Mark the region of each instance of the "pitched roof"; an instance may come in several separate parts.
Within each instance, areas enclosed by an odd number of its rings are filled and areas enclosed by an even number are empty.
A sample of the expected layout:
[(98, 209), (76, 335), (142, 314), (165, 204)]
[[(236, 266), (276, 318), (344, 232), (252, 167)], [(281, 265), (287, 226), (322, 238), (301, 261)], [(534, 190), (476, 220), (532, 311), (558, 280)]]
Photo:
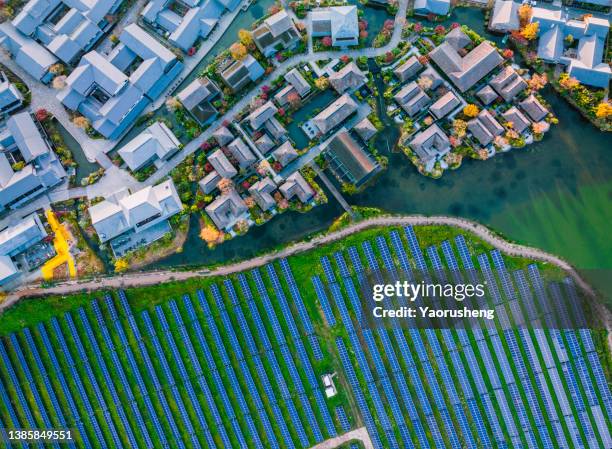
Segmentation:
[(189, 110), (193, 109), (199, 104), (210, 96), (212, 92), (208, 88), (210, 80), (202, 78), (197, 78), (189, 84), (185, 89), (178, 93), (177, 97), (183, 105), (183, 106)]
[(251, 151), (247, 145), (242, 139), (243, 138), (238, 137), (226, 146), (238, 162), (241, 168), (245, 168), (249, 166), (258, 159), (255, 156)]
[(296, 196), (297, 196), (302, 203), (307, 203), (314, 196), (315, 192), (310, 185), (297, 170), (285, 179), (287, 180), (279, 187), (279, 191), (289, 200)]
[(489, 84), (503, 97), (505, 101), (510, 101), (523, 90), (527, 87), (526, 81), (510, 66), (506, 66), (494, 77), (492, 79)]
[(364, 141), (370, 140), (378, 131), (377, 129), (367, 117), (366, 117), (354, 126), (354, 129)]
[(408, 79), (416, 74), (423, 66), (419, 61), (417, 57), (413, 55), (407, 60), (402, 64), (395, 68), (393, 72), (400, 80), (400, 81), (404, 82)]
[(503, 61), (496, 48), (486, 41), (481, 43), (464, 56), (459, 55), (456, 48), (446, 41), (430, 52), (430, 57), (451, 80), (460, 91), (464, 92), (475, 84), (484, 77)]
[(415, 0), (414, 5), (414, 10), (417, 12), (422, 14), (431, 12), (431, 13), (442, 16), (448, 14), (450, 7), (450, 0)]
[(488, 130), (484, 125), (478, 118), (474, 118), (468, 122), (468, 129), (480, 143), (481, 145), (485, 146), (489, 144), (493, 141), (494, 137)]
[(453, 92), (449, 91), (438, 99), (437, 101), (430, 106), (430, 112), (432, 112), (436, 118), (440, 119), (447, 115), (461, 104), (461, 102)]
[(352, 60), (340, 70), (332, 74), (329, 78), (330, 83), (338, 93), (342, 94), (347, 91), (359, 88), (366, 82), (366, 78), (364, 74)]
[(169, 128), (163, 122), (157, 121), (152, 124), (125, 145), (117, 151), (132, 171), (135, 171), (154, 159), (163, 159), (169, 154), (178, 149), (180, 142)]
[(248, 209), (245, 203), (235, 190), (233, 190), (226, 194), (218, 196), (215, 200), (206, 207), (205, 210), (218, 228), (222, 230), (231, 228), (233, 226), (247, 213)]
[(290, 141), (286, 141), (276, 149), (272, 153), (273, 157), (284, 166), (288, 165), (289, 163), (298, 158), (298, 154), (293, 146)]
[(345, 130), (335, 135), (326, 146), (326, 154), (332, 159), (332, 164), (342, 177), (344, 173), (356, 185), (360, 184), (372, 173), (376, 170), (378, 166), (355, 140)]
[(294, 68), (285, 74), (284, 79), (293, 86), (301, 97), (303, 97), (310, 92), (311, 88), (310, 84), (306, 80), (296, 68)]
[(221, 177), (230, 179), (234, 177), (237, 173), (237, 171), (222, 151), (218, 149), (208, 156), (208, 161), (213, 167), (220, 175)]
[(277, 108), (271, 100), (269, 100), (264, 104), (256, 109), (248, 115), (247, 120), (249, 120), (252, 129), (258, 129), (268, 120), (273, 117), (278, 112)]
[(357, 103), (347, 94), (343, 94), (343, 95), (330, 104), (330, 105), (314, 117), (312, 121), (322, 134), (325, 134), (342, 122), (358, 109)]
[(493, 116), (488, 110), (484, 109), (479, 112), (478, 118), (486, 128), (493, 136), (497, 136), (503, 134), (504, 129), (501, 125)]
[(506, 121), (512, 123), (512, 128), (519, 133), (523, 133), (522, 132), (529, 127), (530, 122), (517, 108), (513, 106), (513, 107), (506, 111), (502, 115)]
[(208, 194), (212, 192), (217, 186), (219, 182), (222, 178), (220, 174), (216, 170), (212, 170), (211, 172), (206, 175), (203, 179), (198, 182), (199, 185), (204, 194)]
[(268, 152), (274, 147), (274, 143), (268, 135), (264, 133), (260, 138), (255, 141), (255, 143), (258, 149), (264, 154)]
[(416, 135), (409, 144), (414, 150), (424, 164), (428, 165), (450, 151), (451, 147), (448, 137), (437, 124), (434, 124)]
[(520, 3), (509, 0), (496, 0), (490, 22), (490, 27), (495, 30), (504, 31), (516, 30), (519, 29), (519, 25), (518, 8)]
[(479, 90), (476, 94), (481, 100), (484, 105), (488, 105), (494, 101), (498, 96), (498, 95), (493, 89), (490, 85), (485, 85), (484, 87)]
[(270, 193), (274, 192), (277, 188), (276, 184), (269, 178), (267, 177), (258, 181), (254, 184), (248, 189), (249, 193), (252, 195), (258, 205), (262, 210), (266, 211), (275, 206), (276, 202)]
[(532, 93), (529, 97), (519, 103), (519, 105), (528, 115), (533, 121), (537, 122), (543, 119), (548, 115), (548, 111)]
[(212, 135), (216, 140), (218, 144), (222, 146), (228, 143), (234, 139), (234, 137), (230, 130), (226, 127), (225, 126), (221, 126), (214, 131)]

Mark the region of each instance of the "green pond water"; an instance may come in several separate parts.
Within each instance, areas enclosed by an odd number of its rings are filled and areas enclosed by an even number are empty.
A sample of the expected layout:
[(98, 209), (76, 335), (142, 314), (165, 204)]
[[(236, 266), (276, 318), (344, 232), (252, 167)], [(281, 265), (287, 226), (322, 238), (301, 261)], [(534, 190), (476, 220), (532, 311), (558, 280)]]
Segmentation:
[(100, 168), (98, 164), (94, 162), (90, 162), (86, 157), (80, 144), (59, 122), (56, 122), (58, 132), (62, 138), (66, 146), (71, 152), (74, 160), (77, 164), (76, 169), (75, 184), (80, 185), (82, 179), (83, 179)]
[[(347, 198), (352, 205), (377, 207), (390, 212), (406, 214), (453, 215), (475, 220), (498, 230), (511, 240), (541, 248), (565, 258), (592, 277), (596, 271), (612, 268), (612, 240), (608, 234), (612, 217), (612, 154), (609, 136), (598, 131), (549, 89), (543, 93), (561, 122), (542, 141), (521, 149), (498, 155), (487, 161), (466, 160), (458, 170), (446, 172), (440, 180), (434, 180), (421, 176), (403, 155), (389, 151), (395, 144), (397, 132), (392, 126), (381, 133), (377, 142), (380, 150), (390, 158), (389, 168), (363, 193)], [(155, 266), (204, 265), (246, 258), (328, 227), (343, 211), (329, 194), (330, 202), (306, 214), (286, 213), (274, 218), (264, 226), (252, 228), (247, 235), (229, 241), (210, 251), (199, 239), (196, 218), (183, 253), (173, 255), (159, 262)], [(484, 34), (483, 12), (471, 9), (458, 9), (448, 22), (459, 21)], [(595, 283), (605, 288), (606, 278)]]
[(337, 96), (330, 88), (328, 90), (315, 94), (298, 110), (292, 114), (292, 121), (287, 127), (288, 134), (293, 141), (297, 149), (303, 149), (307, 147), (309, 142), (309, 139), (300, 126), (302, 124), (308, 120), (313, 115), (315, 110), (321, 110), (331, 103)]

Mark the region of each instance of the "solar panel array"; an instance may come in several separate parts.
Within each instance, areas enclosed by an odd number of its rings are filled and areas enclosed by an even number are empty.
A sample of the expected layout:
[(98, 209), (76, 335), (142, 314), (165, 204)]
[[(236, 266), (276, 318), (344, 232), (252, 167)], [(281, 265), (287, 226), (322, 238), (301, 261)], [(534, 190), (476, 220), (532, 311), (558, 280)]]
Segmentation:
[[(102, 305), (96, 300), (74, 312), (0, 339), (0, 425), (7, 427), (76, 427), (78, 439), (68, 447), (98, 448), (306, 448), (364, 424), (375, 448), (455, 449), (468, 448), (612, 448), (610, 432), (612, 398), (590, 330), (572, 329), (569, 322), (585, 320), (575, 302), (563, 302), (578, 295), (571, 280), (546, 286), (536, 265), (511, 272), (499, 251), (472, 255), (468, 241), (461, 235), (422, 250), (414, 228), (381, 233), (374, 239), (321, 258), (321, 271), (314, 270), (303, 285), (290, 258), (201, 291), (168, 301), (134, 315), (124, 292), (105, 296)], [(486, 282), (487, 297), (464, 300), (466, 305), (494, 308), (495, 320), (455, 324), (443, 329), (405, 329), (399, 326), (375, 326), (367, 315), (371, 285), (418, 278), (440, 282)], [(335, 387), (349, 389), (332, 402), (323, 395), (321, 375), (335, 371)], [(382, 305), (392, 306), (391, 298), (384, 297)], [(326, 342), (321, 335), (333, 335), (335, 340)]]

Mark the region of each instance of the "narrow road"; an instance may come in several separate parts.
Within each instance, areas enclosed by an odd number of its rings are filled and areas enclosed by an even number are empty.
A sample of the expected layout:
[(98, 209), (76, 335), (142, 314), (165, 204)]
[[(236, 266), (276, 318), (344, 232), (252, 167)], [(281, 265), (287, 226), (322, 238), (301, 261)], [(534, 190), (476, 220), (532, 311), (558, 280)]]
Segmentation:
[(376, 217), (352, 224), (340, 230), (315, 237), (310, 240), (295, 243), (278, 251), (269, 253), (239, 262), (219, 267), (209, 271), (205, 269), (189, 271), (163, 271), (141, 272), (91, 280), (75, 281), (67, 281), (48, 288), (43, 288), (38, 285), (23, 286), (9, 293), (5, 301), (0, 306), (0, 312), (4, 310), (23, 298), (50, 295), (63, 295), (93, 290), (146, 286), (172, 281), (181, 281), (201, 277), (224, 276), (262, 266), (277, 259), (284, 258), (336, 241), (363, 230), (374, 227), (399, 226), (411, 225), (415, 226), (434, 225), (443, 225), (454, 226), (474, 234), (506, 255), (522, 257), (555, 265), (565, 271), (581, 289), (594, 298), (595, 293), (570, 264), (561, 258), (539, 249), (511, 243), (499, 237), (483, 225), (464, 219), (445, 216), (430, 217), (418, 216), (388, 216)]
[(354, 212), (353, 210), (341, 193), (329, 179), (321, 169), (315, 168), (316, 173), (325, 185), (335, 198), (340, 204), (346, 212), (350, 214), (351, 218), (354, 218)]

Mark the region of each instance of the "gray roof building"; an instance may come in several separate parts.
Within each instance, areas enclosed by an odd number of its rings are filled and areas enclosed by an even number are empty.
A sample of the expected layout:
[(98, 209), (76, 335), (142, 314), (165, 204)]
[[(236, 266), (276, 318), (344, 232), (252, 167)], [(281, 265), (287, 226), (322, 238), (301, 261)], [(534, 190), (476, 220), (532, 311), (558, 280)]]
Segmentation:
[(255, 200), (259, 207), (264, 211), (266, 211), (276, 206), (276, 202), (272, 196), (272, 194), (277, 188), (276, 184), (269, 178), (267, 177), (258, 181), (249, 188), (249, 192)]
[(279, 139), (285, 135), (287, 131), (283, 125), (274, 117), (264, 122), (264, 127), (275, 139)]
[(272, 101), (267, 101), (265, 104), (259, 107), (250, 113), (247, 118), (249, 122), (252, 129), (256, 130), (262, 127), (266, 121), (272, 118), (279, 111)]
[(49, 82), (53, 75), (49, 73), (50, 67), (59, 61), (58, 59), (44, 47), (35, 41), (22, 34), (14, 27), (12, 23), (8, 21), (0, 24), (0, 44), (8, 50), (17, 64), (27, 73), (35, 79), (45, 82)]
[(356, 124), (353, 128), (365, 142), (369, 141), (378, 131), (377, 129), (367, 117)]
[(490, 85), (486, 85), (477, 92), (476, 94), (481, 101), (486, 106), (490, 104), (499, 97), (498, 96), (498, 95), (493, 89)]
[(95, 1), (49, 0), (30, 0), (21, 10), (19, 14), (11, 22), (19, 32), (43, 45), (65, 63), (70, 64), (74, 63), (80, 55), (92, 48), (95, 44), (112, 25), (107, 19), (118, 10), (123, 0)]
[(8, 227), (0, 232), (0, 285), (5, 284), (19, 275), (20, 271), (13, 258), (27, 250), (44, 239), (48, 235), (37, 214), (35, 213), (23, 219), (16, 225)]
[(6, 114), (20, 107), (23, 103), (23, 97), (21, 93), (14, 84), (10, 82), (5, 72), (0, 71), (0, 114)]
[(311, 86), (308, 82), (295, 67), (284, 75), (284, 79), (296, 90), (298, 94), (302, 97), (306, 96), (311, 90)]
[(234, 139), (234, 135), (232, 133), (227, 127), (223, 126), (221, 126), (214, 131), (212, 135), (221, 147), (222, 146), (223, 146), (230, 142)]
[(267, 57), (274, 55), (279, 49), (288, 49), (293, 47), (300, 41), (300, 36), (292, 20), (284, 9), (265, 19), (252, 33), (254, 41), (258, 49)]
[(263, 68), (255, 58), (249, 54), (242, 60), (235, 61), (231, 58), (219, 67), (219, 74), (223, 80), (234, 93), (238, 91), (249, 83), (257, 80), (263, 76), (265, 72)]
[(344, 47), (354, 45), (358, 45), (359, 33), (357, 7), (353, 5), (337, 6), (325, 8), (317, 8), (311, 11), (310, 16), (312, 24), (312, 36), (316, 37), (331, 36), (333, 46), (337, 46)]
[(180, 142), (169, 128), (162, 121), (155, 122), (117, 151), (132, 171), (136, 171), (154, 162), (168, 160), (179, 150)]
[(214, 170), (209, 173), (201, 180), (198, 182), (199, 186), (203, 193), (207, 195), (211, 193), (217, 186), (219, 182), (222, 178), (220, 174), (215, 170)]
[(527, 87), (526, 81), (510, 66), (507, 66), (490, 81), (489, 85), (502, 96), (505, 100), (509, 102), (517, 95)]
[(527, 114), (534, 122), (538, 122), (542, 120), (547, 116), (549, 112), (540, 102), (533, 94), (527, 98), (519, 103), (520, 108), (527, 113)]
[(519, 22), (518, 9), (521, 3), (510, 0), (496, 0), (490, 22), (489, 27), (494, 30), (502, 32), (508, 32), (514, 30), (518, 30), (520, 26)]
[(227, 147), (238, 163), (241, 168), (246, 168), (253, 164), (257, 159), (242, 138), (238, 137), (231, 142)]
[(420, 74), (419, 79), (423, 78), (427, 78), (431, 81), (431, 85), (428, 90), (433, 90), (437, 88), (444, 83), (444, 81), (437, 71), (433, 69), (429, 64), (424, 71)]
[(279, 187), (279, 191), (284, 195), (287, 200), (291, 200), (296, 195), (302, 203), (308, 203), (314, 196), (315, 192), (310, 185), (298, 171), (297, 171), (286, 178), (285, 182)]
[(230, 179), (237, 175), (237, 171), (222, 151), (218, 149), (208, 156), (208, 161), (219, 174), (223, 178)]
[(487, 110), (483, 109), (479, 113), (477, 118), (481, 121), (488, 131), (494, 136), (502, 135), (504, 133), (504, 129), (494, 116)]
[(436, 161), (438, 161), (452, 149), (448, 137), (436, 123), (425, 130), (417, 134), (409, 144), (425, 166), (426, 170), (430, 171), (433, 167)]
[(232, 190), (231, 192), (219, 196), (205, 208), (206, 212), (213, 221), (218, 229), (229, 231), (238, 221), (247, 217), (248, 209), (245, 203), (236, 191)]
[(418, 15), (427, 15), (430, 13), (437, 15), (443, 16), (448, 14), (450, 9), (450, 0), (415, 0), (414, 5), (414, 13)]
[(461, 101), (457, 97), (451, 90), (441, 97), (435, 102), (430, 106), (430, 112), (438, 119), (442, 118), (449, 114), (459, 106), (461, 105)]
[(512, 128), (519, 133), (521, 133), (529, 127), (530, 123), (528, 119), (514, 106), (502, 114), (502, 115), (506, 121), (512, 124)]
[(274, 143), (268, 135), (264, 133), (261, 137), (256, 140), (255, 143), (257, 147), (261, 152), (265, 154), (269, 152), (273, 147), (274, 149)]
[(466, 41), (458, 35), (461, 33), (469, 40), (459, 28), (456, 28), (450, 39), (446, 40), (439, 46), (430, 52), (430, 57), (437, 65), (451, 80), (460, 91), (464, 92), (475, 84), (489, 73), (496, 67), (503, 62), (503, 58), (499, 54), (496, 48), (487, 42), (482, 42), (464, 56), (459, 55), (459, 51), (465, 47), (456, 47)]
[(344, 94), (337, 99), (312, 119), (312, 122), (323, 135), (333, 129), (345, 120), (358, 109), (358, 105), (349, 94)]
[(209, 123), (217, 116), (217, 111), (211, 102), (220, 97), (221, 93), (219, 89), (214, 82), (207, 77), (197, 78), (193, 81), (184, 89), (178, 93), (177, 98), (198, 122), (202, 125)]
[(351, 92), (358, 89), (365, 84), (367, 79), (365, 75), (354, 62), (350, 62), (338, 71), (329, 76), (329, 82), (340, 95), (348, 91)]
[(406, 61), (402, 64), (395, 68), (393, 72), (399, 80), (403, 83), (417, 74), (423, 67), (423, 66), (419, 61), (417, 57), (413, 55)]
[(156, 186), (150, 186), (131, 194), (126, 188), (105, 200), (89, 208), (92, 223), (101, 241), (105, 242), (129, 231), (137, 233), (168, 219), (182, 210), (182, 204), (172, 180), (168, 180)]
[(488, 110), (482, 110), (477, 117), (468, 122), (468, 129), (480, 143), (481, 145), (486, 146), (492, 142), (496, 136), (503, 135), (504, 129), (490, 113)]
[(298, 154), (291, 142), (287, 141), (282, 144), (276, 149), (272, 153), (274, 159), (278, 161), (283, 166), (287, 166), (289, 163), (298, 158)]
[(28, 112), (22, 112), (12, 116), (6, 121), (5, 128), (0, 131), (0, 210), (17, 208), (62, 182), (67, 175), (59, 160), (44, 137)]
[(334, 136), (329, 142), (324, 150), (326, 159), (330, 162), (330, 166), (339, 178), (343, 179), (356, 186), (360, 186), (369, 179), (376, 172), (380, 169), (378, 163), (372, 158), (368, 154), (346, 131), (341, 131)]
[(277, 103), (281, 107), (285, 106), (288, 102), (288, 98), (290, 94), (295, 93), (295, 95), (298, 95), (297, 91), (294, 88), (291, 84), (288, 84), (280, 90), (274, 95), (274, 99)]
[(89, 120), (93, 128), (108, 139), (117, 139), (133, 122), (147, 105), (160, 95), (181, 70), (182, 64), (172, 52), (158, 42), (135, 23), (124, 28), (119, 38), (119, 42), (106, 57), (95, 51), (87, 53), (66, 80), (67, 86), (57, 96), (68, 109), (79, 112)]
[(417, 83), (413, 81), (404, 86), (394, 95), (394, 99), (411, 117), (423, 110), (430, 101), (430, 97), (419, 87)]

